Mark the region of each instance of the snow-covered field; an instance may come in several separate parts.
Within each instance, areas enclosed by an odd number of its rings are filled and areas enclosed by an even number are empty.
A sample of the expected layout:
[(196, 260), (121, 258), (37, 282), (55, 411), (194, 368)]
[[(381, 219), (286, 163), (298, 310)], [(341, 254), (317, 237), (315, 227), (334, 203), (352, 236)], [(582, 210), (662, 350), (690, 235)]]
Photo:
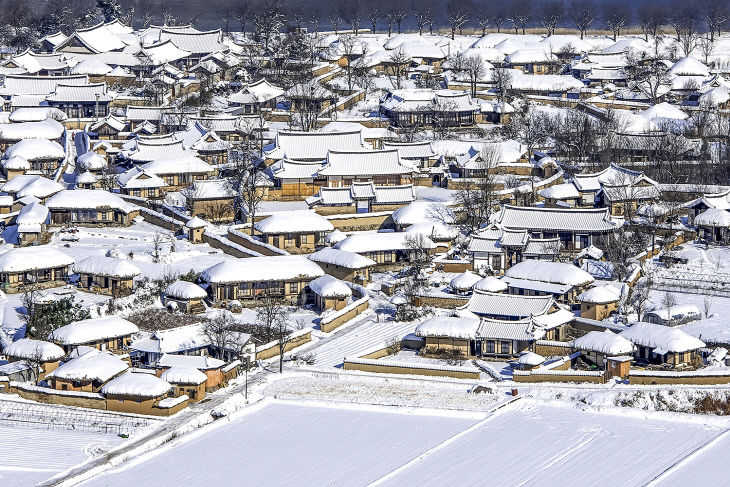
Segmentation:
[[(223, 420), (85, 483), (91, 486), (166, 485), (251, 485), (352, 486), (379, 485), (398, 486), (453, 485), (457, 478), (459, 485), (512, 485), (529, 486), (562, 485), (629, 486), (646, 484), (673, 467), (681, 475), (683, 460), (722, 433), (722, 428), (677, 416), (672, 421), (641, 415), (589, 412), (569, 406), (540, 403), (525, 399), (508, 405), (492, 413), (438, 412), (434, 410), (306, 402), (264, 401), (233, 419)], [(723, 450), (721, 443), (705, 448), (716, 455)]]
[(0, 441), (2, 445), (2, 452), (0, 456), (0, 483), (3, 487), (28, 486), (33, 485), (86, 460), (87, 458), (100, 455), (125, 440), (113, 435), (69, 430), (46, 430), (3, 424), (0, 428)]
[(478, 421), (473, 415), (430, 415), (426, 412), (417, 413), (413, 410), (387, 412), (381, 408), (308, 405), (274, 402), (263, 405), (230, 422), (222, 421), (174, 446), (140, 458), (121, 469), (101, 476), (83, 485), (110, 487), (136, 485), (280, 485), (320, 486), (367, 485), (419, 455), (447, 440)]

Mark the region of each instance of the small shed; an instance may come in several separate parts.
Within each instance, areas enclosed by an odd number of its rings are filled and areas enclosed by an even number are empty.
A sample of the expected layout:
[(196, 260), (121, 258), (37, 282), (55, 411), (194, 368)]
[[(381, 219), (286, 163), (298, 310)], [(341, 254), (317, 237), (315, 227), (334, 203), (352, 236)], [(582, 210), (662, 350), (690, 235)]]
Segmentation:
[(315, 304), (322, 311), (331, 309), (338, 310), (344, 308), (347, 304), (348, 300), (352, 295), (352, 290), (346, 283), (332, 276), (326, 274), (311, 281), (309, 286), (315, 297)]
[(164, 291), (164, 303), (167, 307), (170, 303), (174, 303), (178, 310), (187, 313), (193, 314), (205, 312), (205, 306), (203, 302), (207, 297), (206, 291), (195, 283), (179, 280), (170, 284)]
[[(127, 372), (104, 385), (100, 391), (106, 396), (107, 409), (111, 411), (140, 414), (167, 415), (172, 413), (162, 402), (172, 394), (174, 386), (153, 374), (134, 372)], [(187, 406), (187, 401), (184, 401), (177, 411)]]
[(188, 238), (190, 242), (195, 244), (202, 243), (202, 239), (207, 223), (206, 221), (196, 216), (192, 218), (185, 224), (188, 234)]
[(199, 401), (205, 398), (206, 390), (205, 386), (207, 378), (206, 374), (193, 367), (179, 366), (174, 366), (161, 373), (160, 378), (168, 382), (173, 386), (174, 396), (179, 397), (185, 395), (189, 397), (191, 401)]
[(608, 317), (617, 309), (621, 294), (620, 290), (614, 286), (609, 285), (597, 286), (589, 289), (578, 295), (577, 300), (580, 304), (581, 317), (601, 321)]

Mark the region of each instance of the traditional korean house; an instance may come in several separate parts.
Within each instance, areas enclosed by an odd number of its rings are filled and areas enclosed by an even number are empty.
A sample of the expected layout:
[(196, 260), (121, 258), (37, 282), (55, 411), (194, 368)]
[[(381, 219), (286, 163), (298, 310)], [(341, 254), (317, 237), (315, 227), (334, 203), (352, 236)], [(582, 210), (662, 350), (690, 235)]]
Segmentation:
[(206, 291), (195, 283), (179, 280), (168, 285), (164, 292), (164, 298), (163, 302), (167, 308), (171, 308), (174, 304), (174, 309), (185, 313), (194, 314), (205, 312), (206, 306), (202, 303), (207, 297)]
[(70, 118), (87, 118), (106, 117), (109, 112), (109, 105), (113, 98), (107, 92), (107, 88), (106, 83), (96, 83), (98, 84), (79, 85), (65, 85), (61, 84), (57, 85), (55, 92), (47, 97), (48, 104), (63, 111)]
[[(336, 244), (334, 248), (345, 251), (357, 253), (374, 261), (381, 267), (387, 267), (397, 265), (403, 265), (409, 261), (412, 250), (408, 241), (410, 236), (403, 232), (394, 232), (390, 233), (353, 234)], [(422, 243), (427, 250), (433, 250), (436, 246), (428, 237), (424, 237)]]
[(140, 210), (138, 206), (128, 203), (117, 195), (105, 191), (95, 190), (75, 189), (77, 190), (64, 190), (49, 198), (45, 205), (51, 213), (51, 224), (56, 225), (72, 224), (81, 225), (120, 226), (129, 226), (135, 217), (139, 215)]
[(413, 89), (411, 90), (394, 90), (387, 93), (380, 102), (380, 112), (391, 120), (391, 124), (397, 127), (448, 127), (471, 126), (477, 123), (480, 110), (478, 104), (474, 103), (468, 93), (451, 90), (441, 90)]
[(205, 57), (210, 54), (221, 52), (225, 53), (230, 50), (228, 46), (222, 42), (222, 33), (220, 29), (216, 30), (206, 31), (188, 30), (184, 31), (172, 28), (164, 27), (160, 29), (159, 41), (162, 42), (169, 40), (179, 49), (192, 53), (185, 58), (188, 68), (199, 62)]
[(127, 296), (131, 294), (134, 288), (133, 279), (141, 274), (140, 269), (127, 260), (101, 256), (91, 256), (74, 264), (73, 271), (79, 275), (79, 286), (83, 289), (96, 293), (107, 294), (117, 297)]
[(389, 211), (412, 203), (416, 198), (414, 188), (412, 184), (393, 186), (375, 186), (372, 182), (366, 183), (353, 182), (349, 187), (321, 187), (315, 196), (305, 199), (310, 207), (315, 207), (320, 211), (330, 213), (364, 213), (382, 211)]
[(357, 283), (355, 284), (366, 285), (370, 280), (370, 269), (376, 265), (375, 261), (355, 253), (326, 247), (307, 256), (308, 259), (318, 264), (324, 272), (339, 279)]
[(505, 273), (503, 280), (508, 286), (507, 293), (512, 294), (530, 296), (553, 296), (557, 302), (562, 303), (577, 309), (579, 305), (576, 298), (595, 280), (590, 274), (571, 264), (538, 260), (528, 260), (511, 266)]
[(116, 176), (116, 181), (122, 194), (150, 199), (158, 199), (164, 196), (162, 189), (167, 185), (166, 181), (151, 172), (134, 165), (134, 167)]
[(28, 197), (32, 197), (37, 198), (39, 202), (43, 203), (49, 198), (64, 189), (64, 185), (50, 179), (37, 175), (26, 174), (28, 175), (18, 175), (1, 186), (2, 191), (12, 196), (17, 200)]
[(67, 353), (77, 347), (82, 346), (92, 347), (102, 351), (110, 351), (117, 354), (124, 354), (131, 343), (131, 337), (139, 331), (138, 327), (125, 319), (115, 316), (106, 316), (108, 317), (95, 318), (78, 321), (61, 327), (54, 330), (49, 337), (49, 340), (61, 346)]
[(100, 391), (102, 386), (115, 377), (125, 372), (129, 367), (128, 363), (112, 353), (86, 347), (79, 347), (70, 354), (72, 358), (61, 365), (49, 375), (50, 383), (53, 389), (64, 391), (91, 392), (95, 393)]
[(484, 268), (498, 274), (502, 273), (513, 265), (522, 261), (536, 259), (554, 261), (560, 252), (561, 244), (558, 237), (545, 239), (541, 238), (534, 238), (525, 230), (504, 230), (495, 226), (491, 226), (472, 236), (467, 248), (471, 254), (474, 269)]
[(336, 105), (337, 101), (337, 95), (326, 88), (316, 80), (312, 80), (297, 84), (282, 94), (290, 103), (290, 108), (292, 112), (302, 111), (318, 113)]
[(645, 363), (664, 364), (671, 366), (677, 366), (693, 364), (700, 360), (700, 349), (705, 348), (705, 342), (685, 332), (678, 328), (643, 322), (638, 322), (633, 324), (619, 335), (635, 344), (634, 359)]
[(37, 381), (44, 380), (47, 375), (57, 369), (61, 360), (65, 355), (64, 349), (52, 343), (46, 341), (23, 338), (13, 342), (3, 349), (3, 353), (8, 359), (10, 363), (21, 361), (25, 361), (28, 366), (26, 381)]
[(31, 164), (27, 160), (20, 156), (14, 156), (9, 158), (3, 158), (0, 162), (2, 169), (3, 176), (8, 180), (12, 179), (17, 176), (24, 174), (31, 169)]
[(229, 222), (233, 221), (235, 217), (235, 192), (227, 180), (219, 179), (211, 179), (207, 180), (195, 180), (189, 188), (183, 192), (191, 209), (192, 214), (199, 217), (216, 223)]
[(205, 390), (211, 392), (224, 385), (222, 369), (227, 365), (225, 361), (206, 355), (192, 355), (170, 354), (164, 354), (157, 363), (156, 365), (163, 374), (170, 369), (180, 367), (193, 368), (203, 373), (207, 377), (203, 384)]
[(212, 165), (225, 164), (228, 160), (228, 152), (233, 147), (231, 143), (221, 139), (214, 130), (207, 133), (196, 142), (190, 146), (190, 149), (197, 152), (199, 158)]
[(310, 210), (278, 212), (254, 224), (254, 229), (260, 233), (265, 242), (278, 248), (295, 253), (311, 251), (324, 244), (324, 235), (334, 229), (333, 225), (325, 218)]
[(96, 133), (96, 138), (102, 140), (116, 140), (122, 138), (122, 132), (129, 132), (128, 122), (122, 118), (109, 113), (109, 115), (90, 126), (89, 131)]
[(553, 72), (560, 61), (547, 49), (539, 48), (528, 48), (526, 49), (520, 49), (509, 54), (505, 58), (505, 66), (513, 69), (517, 69), (527, 74), (532, 74), (545, 75)]
[(49, 210), (44, 206), (37, 202), (31, 202), (21, 208), (15, 219), (15, 224), (17, 225), (18, 239), (18, 245), (23, 246), (45, 242), (48, 237), (47, 230), (47, 226), (50, 220), (49, 215)]
[(172, 385), (153, 374), (137, 372), (127, 372), (110, 381), (102, 387), (101, 392), (106, 398), (107, 410), (127, 413), (169, 416), (187, 407), (188, 401), (187, 395), (179, 398), (169, 397), (173, 392)]
[(317, 163), (321, 164), (328, 156), (329, 151), (350, 152), (358, 152), (368, 149), (363, 141), (362, 130), (331, 132), (310, 132), (283, 130), (278, 130), (272, 144), (264, 148), (264, 155), (268, 163), (285, 159), (291, 161)]
[(612, 221), (608, 212), (608, 208), (572, 209), (566, 209), (531, 207), (521, 207), (505, 205), (496, 218), (496, 224), (500, 226), (505, 230), (517, 231), (526, 231), (529, 237), (543, 239), (558, 238), (563, 249), (570, 251), (583, 249), (593, 244), (595, 239), (602, 235), (608, 234), (618, 228), (618, 224)]
[(600, 321), (607, 318), (618, 309), (618, 303), (621, 297), (621, 290), (611, 285), (592, 287), (577, 296), (577, 300), (580, 304), (580, 316), (584, 318), (592, 319)]
[(28, 162), (31, 171), (35, 171), (50, 176), (54, 174), (65, 157), (65, 152), (62, 146), (58, 143), (54, 141), (41, 138), (29, 138), (18, 141), (7, 148), (3, 157), (9, 159), (15, 157), (19, 157)]
[(141, 166), (146, 172), (154, 174), (165, 181), (165, 186), (161, 189), (164, 191), (176, 191), (188, 187), (198, 180), (204, 180), (216, 174), (216, 170), (208, 164), (197, 157), (190, 156), (179, 158), (157, 159), (146, 163)]
[(267, 296), (277, 298), (289, 303), (297, 303), (305, 290), (310, 281), (325, 274), (321, 268), (315, 263), (302, 256), (266, 256), (240, 259), (225, 261), (206, 269), (201, 275), (201, 280), (209, 285), (209, 295), (214, 302), (225, 302), (233, 300), (250, 301), (260, 297)]
[(365, 183), (371, 182), (378, 186), (398, 186), (412, 183), (413, 179), (414, 168), (401, 160), (398, 150), (359, 152), (339, 152), (330, 150), (325, 164), (316, 174), (325, 178), (329, 187), (351, 186), (354, 182)]
[(419, 142), (405, 142), (383, 141), (382, 146), (382, 150), (398, 150), (400, 156), (402, 160), (418, 168), (427, 168), (433, 166), (438, 159), (438, 155), (433, 149), (431, 142), (427, 141)]
[(173, 366), (161, 372), (160, 378), (173, 385), (173, 393), (174, 397), (187, 396), (191, 401), (195, 402), (200, 401), (205, 398), (206, 392), (206, 382), (207, 378), (206, 374), (194, 367), (178, 366)]
[(584, 335), (573, 340), (572, 345), (573, 350), (581, 352), (581, 356), (590, 363), (595, 365), (603, 369), (607, 369), (608, 359), (612, 357), (632, 356), (635, 351), (635, 346), (631, 341), (620, 335), (607, 329), (603, 331), (591, 331)]
[(69, 273), (70, 266), (74, 263), (74, 259), (58, 250), (48, 247), (27, 247), (12, 249), (0, 256), (0, 286), (4, 292), (20, 292), (22, 287), (29, 284), (36, 284), (45, 287), (56, 287), (64, 285)]
[(55, 120), (48, 119), (38, 122), (27, 122), (0, 124), (0, 149), (5, 150), (12, 145), (20, 141), (27, 139), (45, 139), (48, 141), (59, 142), (65, 131), (64, 125)]
[(283, 95), (285, 90), (269, 83), (266, 79), (263, 78), (253, 83), (249, 83), (243, 86), (241, 90), (227, 97), (229, 106), (236, 107), (240, 107), (242, 114), (253, 114), (260, 113), (263, 108), (274, 109), (276, 106), (277, 98)]
[(688, 221), (690, 225), (694, 225), (696, 217), (709, 209), (726, 211), (730, 210), (730, 190), (728, 190), (723, 192), (715, 194), (706, 194), (686, 204), (688, 216)]
[(348, 304), (348, 300), (352, 297), (352, 290), (346, 283), (330, 275), (326, 274), (309, 282), (309, 287), (314, 295), (315, 306), (322, 312), (329, 310), (340, 310)]

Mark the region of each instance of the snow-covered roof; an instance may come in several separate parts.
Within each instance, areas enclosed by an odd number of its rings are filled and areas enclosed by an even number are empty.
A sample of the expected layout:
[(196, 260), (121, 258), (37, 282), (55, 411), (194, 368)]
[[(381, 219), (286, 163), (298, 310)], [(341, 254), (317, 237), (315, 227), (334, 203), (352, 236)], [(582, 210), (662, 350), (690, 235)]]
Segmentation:
[(132, 278), (141, 274), (141, 270), (135, 265), (128, 260), (102, 256), (90, 256), (83, 260), (74, 264), (73, 269), (75, 273), (84, 273), (102, 276), (125, 278)]
[[(354, 234), (335, 245), (336, 249), (360, 253), (383, 251), (405, 250), (409, 249), (408, 239), (414, 236), (403, 232), (392, 232), (390, 233), (380, 233)], [(430, 249), (435, 248), (435, 244), (429, 238), (424, 237), (422, 243), (426, 249)]]
[(684, 120), (688, 118), (688, 114), (683, 111), (678, 107), (665, 102), (663, 102), (652, 106), (640, 113), (641, 116), (650, 120), (657, 119), (680, 120)]
[(207, 282), (223, 284), (227, 283), (248, 282), (285, 281), (302, 279), (309, 280), (319, 277), (324, 274), (320, 266), (303, 256), (270, 256), (246, 258), (231, 260), (227, 260), (206, 269), (201, 273), (201, 278)]
[(67, 85), (61, 84), (57, 85), (56, 91), (47, 97), (47, 101), (54, 102), (65, 103), (84, 102), (88, 103), (95, 102), (108, 102), (112, 100), (111, 96), (107, 91), (106, 83), (95, 83), (84, 85)]
[(189, 299), (202, 299), (207, 297), (207, 294), (205, 290), (193, 282), (179, 280), (168, 285), (164, 292), (167, 297), (169, 297), (186, 300)]
[(590, 274), (571, 264), (530, 259), (516, 264), (508, 269), (505, 274), (506, 277), (544, 282), (549, 283), (572, 286), (582, 286), (594, 282), (594, 278)]
[(151, 188), (160, 188), (166, 186), (166, 182), (164, 180), (153, 173), (137, 166), (136, 165), (123, 173), (119, 174), (116, 178), (119, 185), (126, 189)]
[(327, 156), (327, 162), (325, 166), (318, 171), (319, 175), (326, 176), (354, 176), (363, 177), (367, 175), (406, 174), (414, 172), (414, 169), (409, 165), (403, 163), (397, 150), (342, 152), (330, 150)]
[(677, 76), (701, 76), (705, 77), (710, 75), (709, 69), (701, 62), (693, 57), (684, 57), (675, 62), (668, 70), (669, 73)]
[(17, 156), (29, 161), (48, 160), (62, 160), (65, 156), (65, 152), (62, 146), (55, 141), (42, 138), (29, 138), (18, 141), (7, 149), (3, 157), (8, 159)]
[(450, 282), (450, 287), (455, 290), (464, 291), (471, 290), (477, 282), (478, 282), (482, 279), (479, 275), (467, 270), (453, 278)]
[(344, 267), (350, 269), (361, 269), (374, 266), (377, 263), (371, 259), (360, 255), (354, 252), (345, 251), (334, 248), (325, 247), (318, 251), (308, 255), (307, 257), (314, 262), (322, 263)]
[(136, 210), (137, 206), (127, 202), (117, 195), (103, 190), (76, 189), (74, 190), (64, 190), (57, 193), (47, 200), (46, 205), (50, 210), (73, 209), (95, 209), (107, 207), (127, 213)]
[(604, 286), (599, 286), (593, 287), (580, 294), (576, 299), (581, 302), (593, 304), (604, 304), (617, 302), (620, 298), (621, 294), (621, 290), (612, 285), (606, 285)]
[(643, 322), (638, 322), (621, 332), (621, 336), (627, 339), (637, 345), (647, 347), (654, 348), (654, 352), (661, 355), (670, 352), (680, 353), (705, 347), (705, 343), (676, 327), (671, 327)]
[(92, 76), (103, 76), (108, 74), (112, 69), (112, 67), (105, 63), (97, 59), (87, 58), (75, 65), (71, 70), (71, 74), (84, 74)]
[(520, 207), (505, 204), (496, 221), (504, 227), (510, 229), (528, 229), (533, 231), (544, 230), (599, 232), (609, 231), (616, 228), (616, 224), (612, 222), (607, 208), (565, 209), (542, 208), (536, 207)]
[(192, 54), (190, 51), (180, 48), (169, 39), (164, 41), (149, 45), (143, 48), (141, 52), (142, 55), (147, 57), (153, 66), (157, 66), (176, 61), (187, 57)]
[[(206, 355), (189, 355), (164, 353), (158, 362), (158, 366), (163, 367), (185, 367), (194, 368), (198, 370), (202, 370), (219, 369), (225, 365), (225, 361)], [(250, 337), (250, 335), (242, 334), (245, 337)]]
[(153, 160), (141, 166), (144, 169), (155, 174), (205, 174), (213, 172), (213, 168), (203, 160), (193, 156), (189, 156), (178, 158)]
[(524, 296), (498, 293), (480, 292), (474, 292), (466, 306), (462, 308), (478, 315), (482, 315), (515, 318), (523, 318), (535, 315), (541, 315), (547, 313), (555, 303), (553, 296)]
[(534, 321), (528, 318), (515, 321), (496, 319), (483, 318), (480, 323), (477, 333), (477, 337), (484, 339), (495, 339), (510, 340), (531, 341), (542, 338), (546, 332), (535, 325)]
[(526, 64), (545, 63), (549, 63), (555, 60), (555, 56), (548, 50), (543, 48), (525, 48), (523, 49), (519, 49), (506, 55), (505, 60), (507, 63), (514, 64)]
[(481, 291), (486, 292), (497, 293), (505, 291), (508, 289), (508, 285), (501, 279), (494, 276), (488, 276), (482, 279), (481, 279), (474, 284), (473, 289), (476, 291)]
[(99, 181), (99, 177), (93, 173), (88, 170), (78, 175), (76, 179), (76, 185), (78, 186), (84, 184), (91, 184), (91, 185), (95, 184)]
[(8, 251), (0, 255), (0, 273), (13, 273), (24, 272), (39, 269), (47, 269), (68, 266), (74, 264), (74, 259), (66, 254), (54, 248), (46, 246), (16, 248)]
[(573, 348), (581, 350), (592, 351), (601, 353), (610, 356), (631, 355), (634, 350), (634, 344), (623, 336), (612, 332), (607, 329), (603, 331), (592, 331), (581, 337), (577, 338), (573, 341)]
[(75, 84), (79, 85), (88, 84), (88, 76), (84, 75), (60, 76), (38, 76), (16, 75), (4, 75), (3, 84), (0, 88), (0, 95), (8, 96), (31, 95), (40, 95), (42, 101), (47, 96), (54, 92), (60, 83), (67, 84)]
[(400, 208), (393, 212), (392, 217), (393, 221), (399, 225), (406, 226), (426, 222), (441, 222), (451, 224), (456, 221), (455, 215), (451, 209), (447, 207), (442, 203), (422, 201), (415, 201), (405, 206)]
[(694, 225), (717, 227), (730, 227), (730, 212), (724, 209), (710, 208), (694, 217)]
[(157, 331), (150, 337), (140, 339), (133, 342), (129, 347), (133, 350), (154, 353), (175, 353), (198, 349), (210, 345), (210, 339), (203, 333), (202, 324), (194, 324), (165, 330)]
[(90, 381), (105, 382), (128, 369), (129, 365), (124, 361), (110, 352), (102, 351), (95, 349), (90, 349), (66, 362), (50, 373), (49, 372), (48, 376), (71, 381)]
[(254, 224), (254, 228), (263, 234), (301, 233), (316, 232), (328, 232), (334, 229), (333, 225), (327, 219), (311, 210), (298, 210), (294, 211), (278, 212)]
[(37, 122), (24, 122), (18, 123), (0, 124), (0, 139), (10, 141), (18, 141), (26, 139), (45, 139), (52, 140), (60, 138), (64, 132), (64, 126), (59, 122), (50, 118), (45, 120)]
[(85, 171), (100, 170), (104, 168), (108, 165), (106, 158), (102, 155), (91, 151), (85, 153), (77, 156), (77, 164), (80, 170)]
[(54, 120), (67, 120), (67, 114), (56, 107), (40, 106), (42, 107), (30, 107), (18, 108), (9, 114), (8, 120), (13, 123), (30, 122), (40, 122), (50, 118)]
[(172, 384), (192, 384), (197, 385), (201, 384), (207, 380), (206, 374), (195, 368), (191, 367), (178, 366), (174, 366), (162, 372), (160, 378)]
[(691, 304), (677, 304), (669, 308), (660, 308), (652, 310), (646, 312), (644, 316), (651, 315), (659, 318), (665, 321), (668, 321), (673, 319), (696, 318), (701, 318), (702, 313), (698, 306)]
[(228, 46), (222, 42), (222, 34), (220, 29), (209, 31), (183, 32), (165, 27), (161, 29), (159, 39), (162, 41), (171, 40), (175, 46), (183, 50), (191, 52), (193, 54), (207, 54), (219, 52), (225, 52), (229, 50)]
[(552, 199), (559, 200), (580, 198), (580, 194), (573, 183), (561, 183), (563, 184), (554, 185), (539, 191), (539, 195), (547, 199)]
[(311, 281), (309, 284), (311, 290), (318, 295), (324, 298), (337, 298), (348, 297), (352, 295), (352, 292), (349, 286), (344, 282), (330, 275), (326, 274)]
[(445, 224), (441, 222), (424, 222), (411, 225), (404, 231), (411, 234), (416, 233), (421, 234), (434, 240), (453, 239), (457, 237), (459, 233), (458, 229)]
[(558, 92), (563, 92), (571, 90), (584, 88), (585, 86), (581, 81), (570, 75), (540, 75), (516, 73), (510, 82), (510, 88), (517, 91)]
[(2, 159), (0, 162), (6, 170), (29, 170), (31, 167), (30, 163), (24, 158), (20, 156), (16, 155), (6, 159)]
[(208, 222), (207, 222), (201, 218), (196, 216), (195, 216), (189, 220), (185, 223), (185, 227), (188, 228), (202, 228), (208, 226)]
[(37, 360), (44, 362), (51, 362), (61, 359), (65, 354), (64, 350), (57, 345), (46, 341), (23, 338), (14, 342), (5, 348), (4, 354), (10, 357), (22, 359)]
[(342, 132), (306, 132), (279, 130), (276, 135), (274, 146), (269, 148), (266, 152), (267, 157), (274, 159), (305, 160), (317, 160), (321, 161), (327, 158), (328, 151), (361, 151), (366, 148), (363, 142), (361, 130)]
[(114, 316), (95, 318), (78, 321), (53, 330), (50, 336), (50, 340), (63, 345), (79, 345), (131, 335), (139, 331), (138, 327), (132, 323), (120, 317)]
[(152, 374), (127, 372), (104, 385), (101, 392), (107, 395), (116, 395), (146, 398), (152, 398), (166, 395), (172, 388), (171, 384), (164, 380)]
[(29, 175), (18, 175), (2, 185), (1, 190), (7, 193), (14, 194), (18, 199), (23, 198), (28, 196), (32, 196), (40, 199), (45, 198), (64, 189), (64, 185), (41, 176), (27, 174)]
[(545, 361), (545, 357), (542, 356), (531, 351), (528, 350), (521, 353), (517, 361), (518, 364), (523, 365), (532, 366), (536, 366), (541, 364)]
[(480, 325), (480, 320), (476, 318), (448, 317), (438, 316), (426, 320), (416, 327), (415, 334), (420, 337), (445, 337), (467, 339), (475, 339)]

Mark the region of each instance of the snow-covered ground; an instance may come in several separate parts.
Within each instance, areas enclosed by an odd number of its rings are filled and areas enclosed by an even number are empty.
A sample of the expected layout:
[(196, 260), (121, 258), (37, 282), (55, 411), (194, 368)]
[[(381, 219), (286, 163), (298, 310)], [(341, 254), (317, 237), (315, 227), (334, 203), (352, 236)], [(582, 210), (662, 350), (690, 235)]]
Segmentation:
[(123, 468), (92, 480), (83, 485), (108, 487), (138, 485), (278, 485), (321, 486), (367, 485), (474, 424), (479, 419), (471, 415), (455, 415), (431, 414), (427, 411), (402, 410), (362, 407), (351, 408), (340, 405), (309, 405), (281, 402), (267, 402), (231, 422), (222, 421), (183, 440), (178, 444), (166, 447), (130, 463)]
[[(263, 485), (340, 486), (380, 485), (397, 486), (452, 485), (457, 478), (460, 485), (510, 485), (533, 486), (556, 485), (643, 486), (673, 467), (682, 475), (682, 460), (716, 438), (724, 429), (714, 424), (686, 421), (680, 415), (671, 420), (627, 414), (599, 413), (562, 405), (537, 403), (525, 398), (490, 413), (469, 413), (426, 409), (265, 400), (230, 418), (214, 424), (85, 483), (91, 486), (166, 485)], [(708, 453), (716, 455), (723, 450), (722, 443), (707, 446)], [(720, 461), (721, 457), (708, 457), (705, 461)]]
[(124, 440), (113, 435), (71, 430), (44, 430), (15, 425), (11, 426), (0, 424), (0, 431), (2, 450), (0, 457), (0, 485), (7, 487), (22, 487), (34, 485), (91, 457), (101, 455)]

